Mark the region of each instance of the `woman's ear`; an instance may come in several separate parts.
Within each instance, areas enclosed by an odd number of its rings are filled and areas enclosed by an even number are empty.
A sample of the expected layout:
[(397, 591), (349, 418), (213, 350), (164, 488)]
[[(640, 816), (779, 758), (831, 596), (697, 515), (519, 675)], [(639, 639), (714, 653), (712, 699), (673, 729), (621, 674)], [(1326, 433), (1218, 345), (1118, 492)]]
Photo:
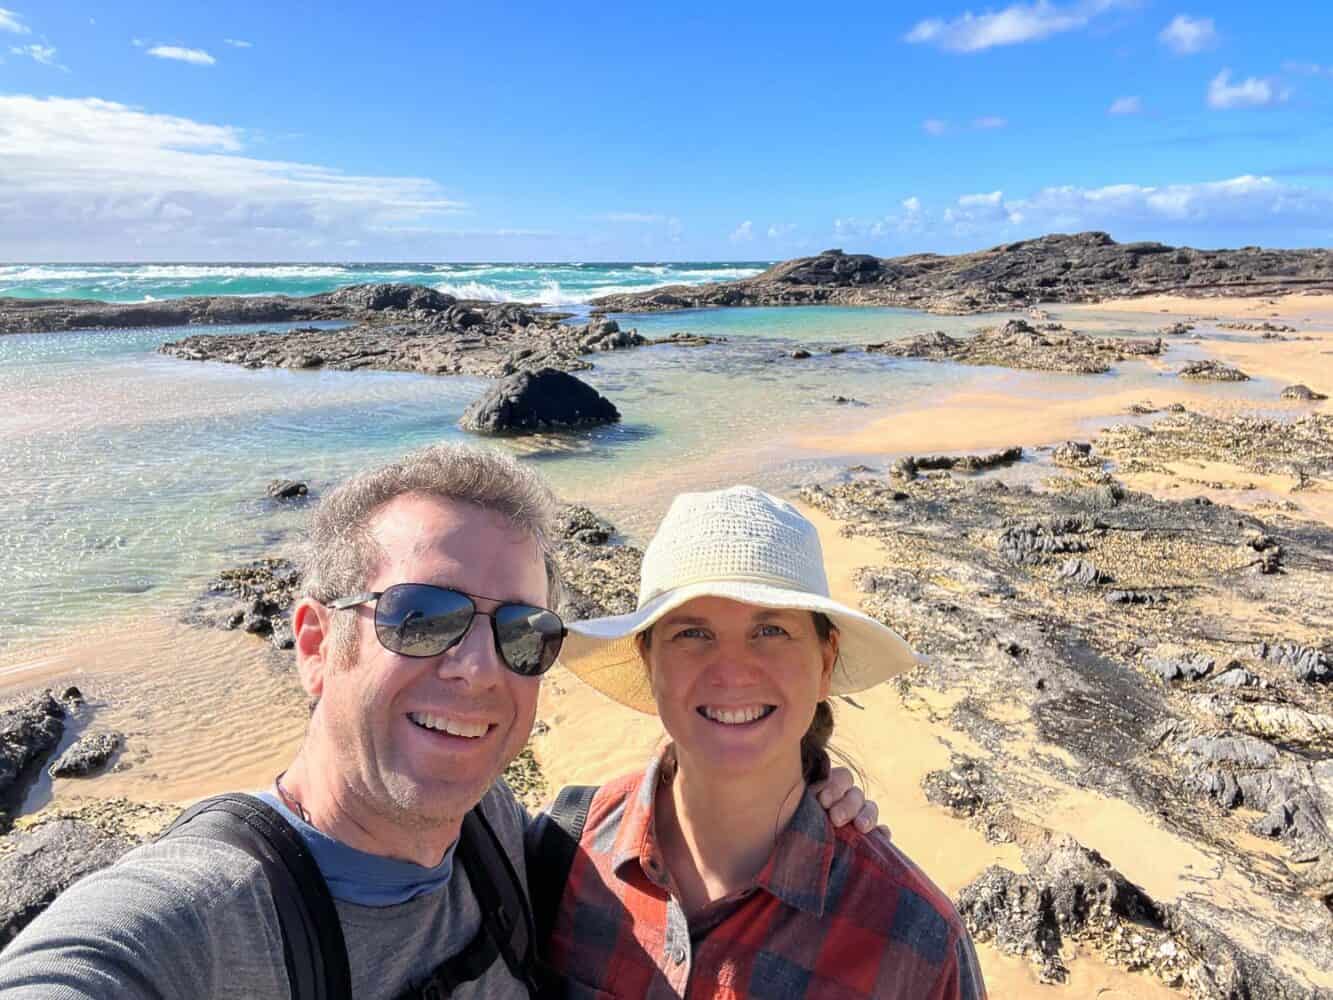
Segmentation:
[(831, 689), (832, 673), (837, 661), (840, 641), (840, 633), (836, 628), (831, 630), (827, 639), (821, 642), (822, 666), (820, 684), (820, 700), (824, 700), (829, 697)]

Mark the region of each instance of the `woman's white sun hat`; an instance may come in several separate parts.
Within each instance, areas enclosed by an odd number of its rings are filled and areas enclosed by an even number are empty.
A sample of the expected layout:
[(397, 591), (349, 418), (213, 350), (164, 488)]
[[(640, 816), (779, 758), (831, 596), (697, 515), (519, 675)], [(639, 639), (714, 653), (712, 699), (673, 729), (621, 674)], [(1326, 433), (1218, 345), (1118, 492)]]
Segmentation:
[(859, 692), (918, 665), (909, 645), (889, 627), (830, 598), (820, 542), (815, 526), (789, 504), (751, 486), (738, 486), (718, 491), (677, 495), (644, 554), (637, 610), (633, 613), (571, 623), (558, 661), (593, 688), (623, 704), (649, 714), (657, 714), (650, 683), (633, 638), (670, 611), (700, 596), (714, 596), (765, 607), (808, 610), (828, 615), (839, 631), (839, 661), (832, 676), (832, 694)]

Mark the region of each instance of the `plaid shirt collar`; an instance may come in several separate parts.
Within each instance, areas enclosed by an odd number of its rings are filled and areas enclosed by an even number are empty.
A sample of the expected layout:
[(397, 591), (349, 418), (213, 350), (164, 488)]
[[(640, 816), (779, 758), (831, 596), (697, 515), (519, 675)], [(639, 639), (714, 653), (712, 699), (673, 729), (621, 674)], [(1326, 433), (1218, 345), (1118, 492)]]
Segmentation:
[[(763, 889), (789, 906), (819, 917), (824, 913), (835, 846), (833, 828), (825, 810), (807, 787), (789, 824), (778, 837), (774, 850), (753, 884), (754, 888)], [(647, 768), (634, 794), (626, 799), (612, 852), (612, 868), (623, 881), (627, 878), (626, 865), (636, 865), (646, 878), (665, 892), (669, 890), (669, 878), (656, 833), (654, 815), (656, 791), (663, 779), (664, 769), (674, 768), (669, 746)]]

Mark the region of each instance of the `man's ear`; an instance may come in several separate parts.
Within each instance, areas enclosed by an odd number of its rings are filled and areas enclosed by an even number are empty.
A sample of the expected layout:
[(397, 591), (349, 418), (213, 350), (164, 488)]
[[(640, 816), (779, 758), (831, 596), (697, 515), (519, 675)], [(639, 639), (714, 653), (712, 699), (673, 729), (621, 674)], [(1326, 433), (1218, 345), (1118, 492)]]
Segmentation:
[(334, 649), (332, 634), (332, 611), (311, 598), (307, 597), (300, 600), (294, 609), (292, 619), (298, 672), (303, 688), (312, 699), (319, 699), (322, 695), (325, 676), (332, 668)]

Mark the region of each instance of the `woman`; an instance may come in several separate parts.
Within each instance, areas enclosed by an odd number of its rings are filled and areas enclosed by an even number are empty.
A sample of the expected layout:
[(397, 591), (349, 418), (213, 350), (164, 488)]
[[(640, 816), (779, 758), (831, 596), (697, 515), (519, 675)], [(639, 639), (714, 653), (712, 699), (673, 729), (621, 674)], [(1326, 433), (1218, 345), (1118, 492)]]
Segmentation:
[(828, 771), (827, 745), (834, 726), (828, 696), (858, 692), (911, 668), (916, 660), (904, 640), (877, 622), (830, 599), (817, 532), (793, 507), (749, 486), (677, 497), (644, 555), (638, 611), (572, 625), (560, 662), (597, 690), (635, 709), (659, 715), (672, 741), (645, 771), (602, 786), (593, 799), (550, 940), (550, 960), (575, 995), (637, 997), (694, 996), (972, 998), (986, 995), (971, 943), (950, 901), (881, 833), (833, 827), (807, 786)]

